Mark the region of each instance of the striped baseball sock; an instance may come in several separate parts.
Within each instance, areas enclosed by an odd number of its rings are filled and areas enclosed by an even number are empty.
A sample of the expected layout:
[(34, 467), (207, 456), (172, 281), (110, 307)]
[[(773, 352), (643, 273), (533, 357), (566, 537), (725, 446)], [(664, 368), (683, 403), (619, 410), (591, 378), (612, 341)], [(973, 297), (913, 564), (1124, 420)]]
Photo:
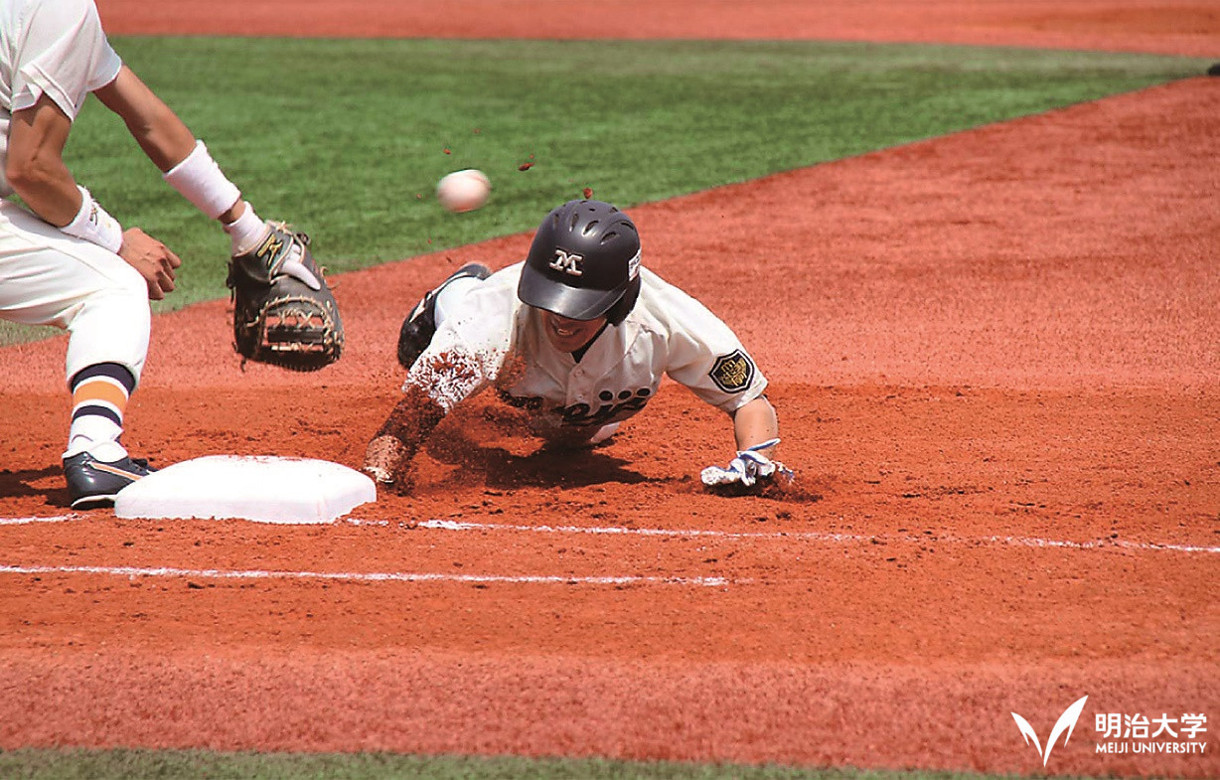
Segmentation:
[(128, 455), (119, 441), (123, 428), (123, 418), (129, 397), (135, 386), (135, 379), (128, 369), (116, 363), (99, 363), (83, 369), (72, 378), (70, 386), (72, 392), (73, 408), (68, 447), (63, 457), (70, 457), (85, 451), (102, 461), (113, 462)]

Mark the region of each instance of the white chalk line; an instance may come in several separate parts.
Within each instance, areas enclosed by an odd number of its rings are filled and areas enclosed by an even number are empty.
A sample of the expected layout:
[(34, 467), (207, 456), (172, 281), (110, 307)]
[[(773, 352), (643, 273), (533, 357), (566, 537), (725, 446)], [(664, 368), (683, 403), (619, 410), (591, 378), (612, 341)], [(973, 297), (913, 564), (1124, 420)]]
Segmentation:
[(629, 528), (614, 526), (599, 527), (528, 525), (462, 522), (436, 519), (419, 522), (415, 527), (439, 530), (458, 531), (501, 531), (561, 534), (624, 535), (735, 539), (804, 540), (828, 543), (859, 543), (863, 544), (895, 542), (933, 544), (995, 544), (1041, 548), (1059, 548), (1087, 550), (1116, 548), (1149, 551), (1167, 551), (1193, 553), (1220, 553), (1220, 547), (1180, 545), (1118, 540), (1104, 540), (1079, 542), (1028, 537), (994, 535), (974, 538), (934, 535), (913, 535), (895, 536), (796, 531), (788, 532), (730, 532), (696, 529)]
[(723, 587), (731, 584), (727, 578), (715, 577), (587, 576), (535, 575), (494, 575), (388, 572), (320, 572), (298, 571), (241, 570), (121, 567), (99, 566), (22, 566), (0, 565), (0, 574), (38, 575), (47, 574), (86, 574), (130, 577), (159, 577), (234, 580), (267, 580), (278, 579), (377, 582), (399, 582), (416, 583), (449, 582), (475, 584), (664, 585)]
[[(612, 526), (594, 527), (475, 523), (435, 519), (415, 523), (412, 527), (452, 531), (502, 531), (559, 534), (625, 535), (667, 537), (701, 537), (727, 539), (757, 539), (780, 540), (794, 539), (836, 544), (853, 543), (934, 543), (999, 545), (1037, 548), (1090, 550), (1097, 549), (1120, 549), (1140, 551), (1220, 554), (1220, 546), (1186, 545), (1113, 539), (1078, 542), (1074, 541), (1004, 535), (969, 538), (949, 535), (911, 535), (895, 536), (795, 531), (761, 532), (730, 532), (696, 529), (634, 528)], [(84, 519), (81, 515), (60, 515), (46, 517), (0, 518), (0, 526), (70, 521)], [(345, 518), (343, 522), (358, 525), (389, 526), (390, 522)]]
[(38, 523), (48, 523), (65, 522), (80, 519), (80, 516), (74, 515), (56, 515), (58, 516), (38, 517), (28, 517), (6, 518), (0, 517), (0, 526), (7, 525), (20, 525)]

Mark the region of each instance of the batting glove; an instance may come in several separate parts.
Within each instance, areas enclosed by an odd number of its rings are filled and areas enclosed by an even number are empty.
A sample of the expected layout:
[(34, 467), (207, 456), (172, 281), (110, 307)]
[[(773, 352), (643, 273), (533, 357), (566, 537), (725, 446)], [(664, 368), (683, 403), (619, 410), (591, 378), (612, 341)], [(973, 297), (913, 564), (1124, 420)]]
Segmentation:
[(779, 443), (777, 439), (773, 439), (743, 451), (739, 451), (734, 459), (724, 468), (717, 466), (710, 466), (701, 471), (701, 479), (704, 485), (709, 487), (738, 484), (743, 487), (752, 487), (760, 479), (772, 478), (777, 472), (792, 474), (781, 463), (771, 460), (757, 451), (767, 449)]

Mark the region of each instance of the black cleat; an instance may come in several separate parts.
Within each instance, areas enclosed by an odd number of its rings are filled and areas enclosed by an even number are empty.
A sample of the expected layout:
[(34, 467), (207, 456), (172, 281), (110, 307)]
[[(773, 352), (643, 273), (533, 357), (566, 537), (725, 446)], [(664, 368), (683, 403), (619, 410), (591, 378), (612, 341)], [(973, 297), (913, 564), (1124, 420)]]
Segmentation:
[(156, 470), (149, 467), (146, 460), (127, 457), (111, 462), (100, 461), (85, 451), (63, 460), (63, 467), (67, 483), (72, 509), (89, 509), (113, 505), (118, 491)]
[(404, 321), (401, 327), (397, 347), (397, 358), (400, 365), (409, 370), (422, 353), (427, 348), (436, 332), (435, 309), (437, 296), (449, 283), (459, 278), (472, 277), (482, 280), (488, 278), (492, 272), (484, 265), (472, 263), (464, 266), (452, 274), (440, 285), (426, 294), (414, 308)]

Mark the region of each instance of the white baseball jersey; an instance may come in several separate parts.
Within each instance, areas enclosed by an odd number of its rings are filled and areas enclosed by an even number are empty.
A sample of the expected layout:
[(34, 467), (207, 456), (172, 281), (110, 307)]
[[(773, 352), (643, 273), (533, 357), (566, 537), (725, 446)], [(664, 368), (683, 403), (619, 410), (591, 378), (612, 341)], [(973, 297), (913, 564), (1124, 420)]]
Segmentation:
[(529, 411), (535, 432), (547, 438), (586, 437), (606, 424), (624, 420), (640, 411), (656, 394), (665, 374), (689, 388), (703, 401), (730, 413), (763, 394), (767, 382), (732, 330), (694, 298), (645, 269), (641, 269), (641, 291), (636, 305), (619, 326), (609, 326), (597, 336), (578, 362), (571, 353), (557, 351), (548, 340), (542, 325), (542, 312), (522, 303), (516, 295), (523, 263), (517, 263), (472, 286), (440, 326), (429, 346), (412, 367), (404, 385), (422, 388), (448, 412), (462, 400), (492, 385), (506, 401)]
[(66, 235), (7, 197), (13, 193), (2, 172), (6, 169), (9, 131), (13, 112), (33, 106), (44, 93), (71, 119), (76, 120), (89, 92), (105, 86), (117, 76), (123, 63), (105, 38), (93, 0), (0, 0), (0, 318), (30, 325), (48, 325), (71, 329), (65, 369), (68, 378), (87, 366), (111, 361), (126, 366), (138, 380), (147, 355), (150, 321), (147, 284), (139, 272), (103, 247)]
[(12, 190), (3, 176), (7, 154), (7, 142), (12, 113), (33, 106), (44, 93), (71, 119), (75, 120), (89, 93), (107, 84), (117, 76), (122, 63), (107, 41), (93, 0), (4, 0), (0, 5), (0, 197), (11, 196)]

